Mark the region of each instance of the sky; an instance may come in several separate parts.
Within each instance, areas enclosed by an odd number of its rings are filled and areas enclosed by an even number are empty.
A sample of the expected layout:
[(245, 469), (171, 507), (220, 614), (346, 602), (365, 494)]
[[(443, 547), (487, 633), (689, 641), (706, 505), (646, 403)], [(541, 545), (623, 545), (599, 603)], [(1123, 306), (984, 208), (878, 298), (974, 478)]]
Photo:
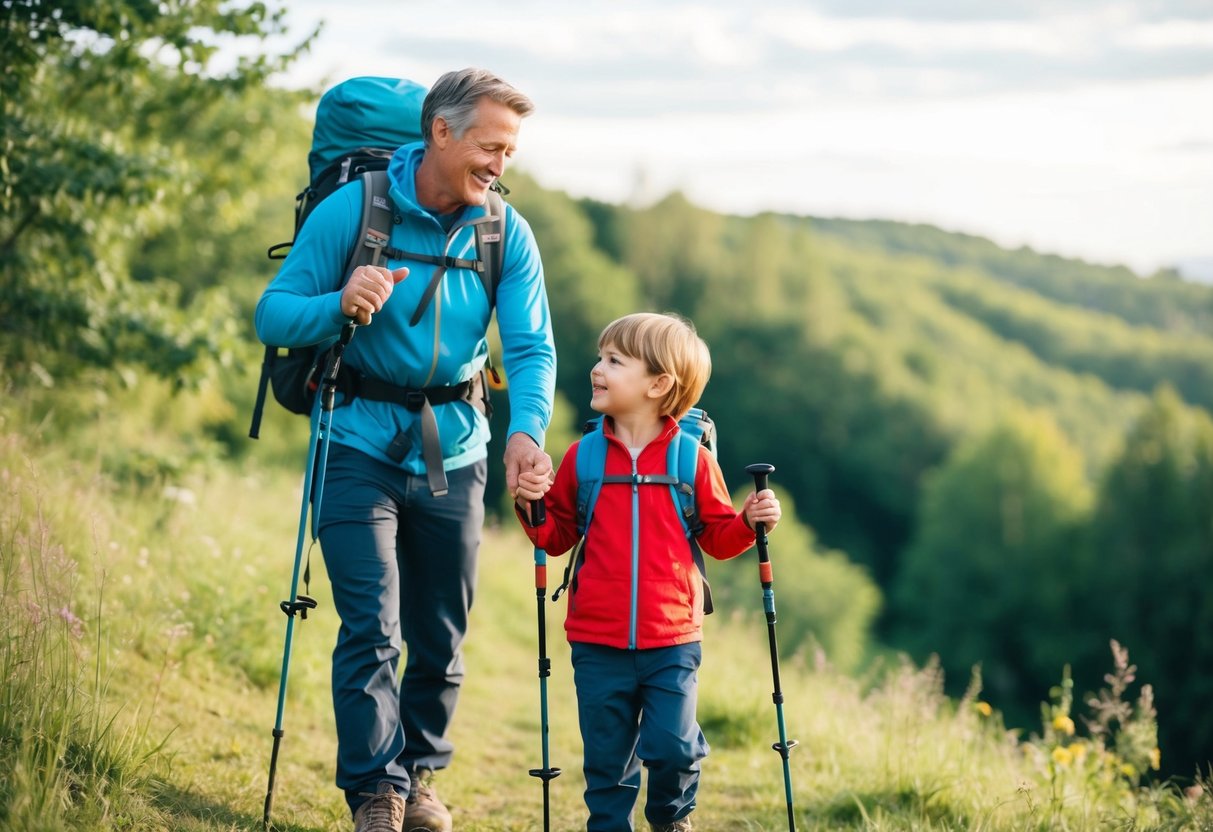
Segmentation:
[(1213, 280), (1213, 0), (1102, 2), (1075, 0), (822, 0), (810, 2), (652, 0), (600, 2), (364, 0), (355, 6), (312, 0), (289, 0), (287, 22), (296, 41), (323, 19), (321, 37), (281, 83), (324, 86), (355, 75), (406, 77), (428, 85), (446, 70), (475, 65), (491, 69), (530, 96), (538, 109), (524, 123), (514, 164), (550, 188), (614, 203), (648, 204), (675, 189), (710, 211), (746, 215), (769, 210), (803, 215), (921, 222), (1095, 263), (1127, 265), (1144, 276), (1159, 268), (1203, 261)]

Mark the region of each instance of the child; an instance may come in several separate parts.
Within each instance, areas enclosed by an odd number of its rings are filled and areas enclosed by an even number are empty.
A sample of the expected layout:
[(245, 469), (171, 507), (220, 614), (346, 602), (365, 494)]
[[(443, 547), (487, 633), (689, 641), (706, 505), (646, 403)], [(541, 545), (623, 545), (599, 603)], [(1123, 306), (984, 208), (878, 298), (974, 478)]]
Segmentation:
[[(571, 583), (565, 627), (570, 644), (584, 752), (585, 800), (590, 813), (587, 832), (633, 830), (631, 816), (639, 790), (641, 760), (648, 769), (648, 791), (644, 814), (654, 832), (690, 830), (701, 764), (709, 749), (696, 719), (697, 673), (701, 657), (703, 586), (668, 485), (636, 485), (603, 481), (587, 534), (581, 562)], [(667, 474), (667, 448), (678, 432), (677, 422), (700, 398), (711, 372), (708, 348), (688, 321), (673, 315), (637, 313), (607, 325), (598, 342), (600, 361), (591, 369), (592, 408), (602, 414), (607, 448), (605, 474)], [(737, 556), (754, 544), (757, 522), (772, 530), (781, 517), (779, 502), (770, 490), (748, 494), (741, 514), (734, 510), (720, 468), (710, 453), (700, 448), (694, 492), (704, 528), (697, 541), (704, 552), (720, 560)], [(551, 486), (545, 477), (521, 474), (516, 495), (519, 515), (533, 544), (559, 556), (579, 542), (576, 518), (576, 444), (567, 452)], [(545, 497), (546, 519), (540, 526), (529, 525), (528, 502)]]

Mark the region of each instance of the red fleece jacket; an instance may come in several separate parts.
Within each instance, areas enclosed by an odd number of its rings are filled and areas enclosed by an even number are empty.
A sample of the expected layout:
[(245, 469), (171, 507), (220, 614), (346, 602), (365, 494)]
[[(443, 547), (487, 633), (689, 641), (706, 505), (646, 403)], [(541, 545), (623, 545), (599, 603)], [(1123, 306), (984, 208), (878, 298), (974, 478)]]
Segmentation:
[[(587, 534), (582, 563), (570, 588), (565, 626), (568, 641), (592, 643), (624, 649), (648, 649), (702, 640), (703, 586), (668, 485), (639, 485), (603, 482)], [(704, 528), (697, 540), (704, 553), (721, 560), (738, 556), (753, 544), (756, 536), (733, 506), (721, 471), (711, 453), (700, 447), (695, 487), (698, 509)], [(566, 553), (579, 541), (576, 520), (577, 481), (576, 460), (578, 442), (565, 455), (545, 501), (546, 521), (532, 528), (520, 510), (519, 516), (531, 541), (554, 557)], [(609, 417), (603, 427), (607, 442), (606, 475), (667, 474), (667, 448), (679, 430), (675, 421), (667, 417), (664, 432), (642, 450), (634, 468), (630, 450), (614, 435)]]

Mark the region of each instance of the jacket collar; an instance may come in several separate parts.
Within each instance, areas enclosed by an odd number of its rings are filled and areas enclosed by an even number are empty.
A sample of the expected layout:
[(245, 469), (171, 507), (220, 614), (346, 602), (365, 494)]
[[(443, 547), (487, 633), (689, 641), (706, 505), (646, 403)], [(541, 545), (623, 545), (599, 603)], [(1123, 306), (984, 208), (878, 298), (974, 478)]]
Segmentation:
[[(655, 445), (666, 445), (679, 430), (676, 420), (666, 415), (663, 419), (664, 426), (662, 431), (647, 447)], [(614, 421), (612, 417), (603, 416), (603, 431), (605, 436), (622, 446), (622, 441), (618, 439), (614, 429)]]

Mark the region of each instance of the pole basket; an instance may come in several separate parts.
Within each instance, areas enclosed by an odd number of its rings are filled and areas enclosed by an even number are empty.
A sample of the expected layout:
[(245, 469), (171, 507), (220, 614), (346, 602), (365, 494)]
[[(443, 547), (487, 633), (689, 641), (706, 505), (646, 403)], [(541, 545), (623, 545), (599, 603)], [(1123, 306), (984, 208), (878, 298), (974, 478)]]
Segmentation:
[(794, 740), (788, 740), (786, 743), (780, 742), (773, 743), (771, 747), (775, 751), (785, 760), (789, 758), (790, 754), (798, 745), (798, 741), (793, 739)]

